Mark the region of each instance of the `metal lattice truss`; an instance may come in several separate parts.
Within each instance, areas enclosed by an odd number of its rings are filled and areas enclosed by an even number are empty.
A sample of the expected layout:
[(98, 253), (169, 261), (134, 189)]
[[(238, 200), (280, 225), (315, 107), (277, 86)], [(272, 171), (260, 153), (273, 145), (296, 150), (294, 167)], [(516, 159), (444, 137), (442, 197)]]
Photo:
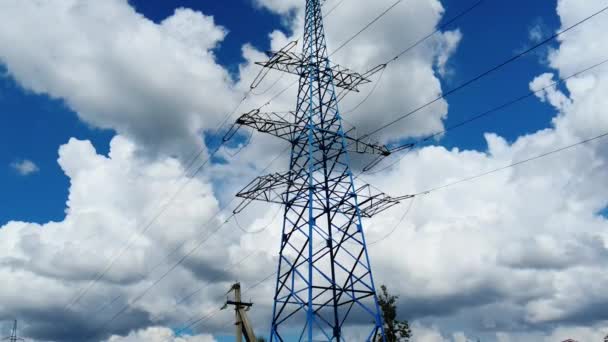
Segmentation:
[(13, 323), (13, 327), (12, 327), (10, 336), (0, 339), (0, 341), (7, 341), (11, 342), (26, 341), (22, 338), (18, 337), (17, 332), (17, 320), (14, 320)]
[[(309, 203), (307, 197), (297, 195), (303, 195), (303, 189), (308, 189), (309, 180), (306, 179), (306, 173), (298, 177), (290, 174), (290, 172), (284, 173), (276, 173), (258, 177), (254, 180), (235, 196), (245, 199), (235, 208), (234, 213), (240, 213), (250, 202), (254, 200), (280, 204), (291, 207), (306, 207)], [(344, 189), (334, 188), (332, 195), (342, 200), (337, 201), (332, 199), (332, 204), (328, 209), (332, 211), (339, 211), (350, 215), (355, 214), (358, 209), (361, 216), (369, 218), (398, 204), (403, 200), (411, 198), (411, 195), (396, 197), (392, 197), (382, 192), (377, 191), (373, 191), (370, 185), (367, 184), (357, 189), (354, 193), (345, 193)], [(352, 201), (346, 201), (342, 199), (349, 197), (357, 197), (358, 206), (354, 205)], [(312, 191), (321, 191), (324, 189), (320, 188)], [(312, 208), (320, 210), (325, 207)]]
[[(295, 112), (288, 112), (287, 115), (280, 115), (272, 112), (268, 113), (262, 113), (258, 110), (254, 110), (239, 117), (236, 122), (238, 125), (250, 127), (260, 132), (270, 134), (291, 142), (304, 135), (302, 134), (309, 129), (306, 124), (305, 120), (297, 122), (287, 120), (286, 117), (292, 118), (297, 116)], [(346, 141), (350, 152), (375, 154), (385, 157), (392, 153), (387, 146), (376, 143), (366, 142), (348, 135), (349, 132), (345, 132), (343, 136)], [(325, 134), (334, 135), (338, 134), (337, 132), (325, 129), (316, 125), (313, 129)], [(342, 149), (341, 145), (338, 149)]]
[[(370, 217), (397, 204), (407, 197), (392, 197), (380, 192), (374, 192), (368, 184), (356, 189), (350, 167), (349, 152), (370, 153), (382, 158), (392, 152), (387, 147), (353, 138), (343, 129), (335, 87), (356, 91), (358, 86), (370, 82), (365, 76), (329, 63), (322, 18), (320, 0), (306, 0), (306, 20), (302, 55), (291, 52), (296, 43), (290, 44), (270, 57), (269, 61), (259, 64), (265, 67), (252, 86), (253, 89), (270, 69), (275, 69), (298, 75), (299, 81), (296, 109), (284, 115), (254, 111), (241, 116), (236, 125), (245, 126), (282, 138), (292, 144), (289, 171), (257, 178), (238, 194), (244, 200), (234, 212), (239, 212), (251, 202), (257, 200), (283, 204), (285, 208), (279, 253), (279, 262), (275, 290), (270, 341), (345, 341), (346, 336), (360, 335), (357, 341), (386, 342), (383, 321), (378, 304), (361, 218)], [(235, 134), (236, 128), (227, 133), (227, 138)]]
[[(307, 71), (310, 70), (309, 65), (309, 59), (303, 55), (290, 51), (282, 50), (280, 51), (272, 51), (268, 52), (269, 60), (262, 62), (256, 62), (256, 64), (268, 69), (278, 70), (303, 77), (307, 77)], [(346, 90), (358, 92), (358, 86), (372, 82), (367, 78), (374, 73), (370, 72), (362, 74), (336, 64), (334, 65), (329, 65), (320, 69), (321, 77), (328, 76), (333, 77), (335, 87), (341, 88)]]

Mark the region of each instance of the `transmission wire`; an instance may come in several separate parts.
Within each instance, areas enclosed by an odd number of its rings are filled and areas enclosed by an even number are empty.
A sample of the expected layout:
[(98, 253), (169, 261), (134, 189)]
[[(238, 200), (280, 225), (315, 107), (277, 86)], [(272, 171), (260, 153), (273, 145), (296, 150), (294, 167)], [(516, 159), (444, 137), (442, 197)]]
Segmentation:
[(456, 92), (470, 85), (496, 71), (513, 62), (564, 34), (602, 13), (608, 10), (608, 6), (607, 6), (571, 26), (556, 33), (526, 50), (515, 55), (484, 72), (448, 91), (443, 93), (442, 95), (395, 119), (364, 135), (367, 137), (374, 135), (383, 130), (418, 112)]
[[(412, 208), (414, 199), (422, 195), (427, 195), (440, 190), (459, 184), (472, 181), (479, 178), (496, 173), (503, 170), (521, 165), (533, 161), (574, 148), (575, 147), (608, 137), (608, 132), (595, 136), (595, 137), (576, 142), (576, 143), (529, 158), (519, 161), (513, 163), (500, 168), (499, 168), (457, 181), (449, 183), (420, 192), (413, 195), (412, 200), (409, 207), (406, 211), (405, 215), (401, 216), (403, 221)], [(184, 328), (180, 329), (181, 332), (185, 331), (209, 319), (211, 314), (198, 320)], [(258, 286), (278, 273), (275, 271), (254, 285), (252, 288)], [(389, 235), (375, 242), (368, 244), (371, 245), (379, 243), (392, 235), (397, 229), (393, 228)], [(221, 310), (217, 310), (215, 313), (219, 312)]]
[(438, 136), (466, 125), (489, 115), (500, 111), (525, 100), (537, 94), (564, 83), (568, 80), (608, 63), (608, 58), (598, 63), (565, 77), (561, 78), (554, 82), (544, 87), (534, 90), (533, 90), (526, 94), (506, 102), (493, 108), (459, 122), (448, 127), (443, 130), (433, 133), (422, 139), (415, 141), (410, 148), (405, 151), (398, 159), (386, 166), (376, 170), (364, 171), (361, 173), (371, 175), (381, 173), (397, 164), (411, 152), (415, 146), (422, 144)]
[[(134, 232), (121, 250), (111, 258), (109, 265), (100, 273), (98, 272), (90, 283), (79, 290), (77, 295), (70, 300), (63, 310), (67, 310), (72, 306), (78, 303), (95, 284), (105, 276), (118, 260), (131, 246), (135, 239), (136, 235), (144, 233), (149, 230), (158, 218), (170, 207), (172, 203), (197, 174), (203, 169), (219, 150), (224, 143), (223, 140), (218, 147), (211, 152), (207, 159), (194, 172), (188, 175), (188, 171), (205, 151), (204, 147), (194, 154), (184, 169), (182, 177), (188, 177), (170, 198), (170, 199), (161, 206), (159, 210), (145, 226), (139, 231)], [(251, 93), (252, 89), (249, 90), (238, 103), (232, 111), (226, 115), (223, 121), (214, 129), (218, 134), (222, 126), (230, 119)]]
[[(163, 206), (161, 209), (143, 229), (139, 233), (145, 233), (152, 225), (168, 208), (186, 186), (190, 183), (194, 176), (200, 172), (210, 161), (225, 143), (223, 140), (211, 153), (204, 163), (197, 168), (193, 174), (186, 180)], [(118, 260), (123, 255), (133, 242), (137, 232), (134, 232), (131, 238), (120, 252), (114, 256), (108, 266), (102, 272), (97, 274), (93, 280), (85, 288), (80, 290), (78, 295), (69, 302), (64, 308), (65, 311), (73, 305), (77, 304), (96, 283), (105, 276)], [(249, 96), (254, 88), (250, 88), (231, 113), (227, 115), (221, 123), (216, 128), (217, 133), (233, 115)], [(298, 82), (297, 80), (274, 96), (259, 108), (260, 109), (270, 104), (274, 100)], [(202, 148), (190, 161), (186, 170), (191, 167), (204, 151)], [(335, 10), (343, 1), (342, 1), (329, 11)], [(243, 146), (234, 154), (236, 155), (245, 147)], [(117, 300), (116, 297), (113, 301)]]
[(556, 154), (582, 145), (608, 137), (608, 132), (586, 139), (577, 142), (563, 147), (528, 158), (521, 160), (499, 168), (452, 182), (416, 193), (413, 196), (427, 195), (434, 192), (463, 183), (469, 182), (498, 172), (524, 164)]
[(450, 19), (445, 23), (440, 26), (432, 32), (421, 38), (397, 54), (397, 55), (381, 64), (378, 66), (383, 66), (379, 77), (374, 83), (373, 87), (363, 100), (362, 100), (354, 107), (348, 110), (343, 112), (343, 114), (348, 114), (352, 113), (357, 110), (360, 106), (367, 102), (376, 90), (382, 80), (387, 67), (407, 53), (415, 48), (436, 34), (439, 33), (458, 20), (471, 12), (477, 7), (482, 4), (486, 0), (479, 0), (471, 6), (466, 9)]
[(390, 6), (386, 9), (379, 15), (361, 29), (359, 31), (344, 42), (327, 57), (330, 57), (332, 56), (339, 51), (351, 42), (357, 37), (365, 31), (380, 19), (387, 14), (400, 3), (404, 1), (402, 0), (397, 0)]
[[(103, 324), (100, 328), (101, 329), (105, 328), (128, 309), (132, 305), (141, 299), (148, 293), (189, 257), (191, 255), (200, 248), (232, 218), (236, 216), (233, 214), (227, 219), (215, 230), (210, 233), (205, 239), (201, 241), (168, 270), (158, 279), (152, 283), (152, 285), (145, 289), (141, 294), (137, 296), (135, 300), (127, 304), (108, 321)], [(266, 172), (274, 163), (280, 157), (288, 150), (290, 146), (284, 149), (278, 154), (273, 159), (261, 172), (262, 173)], [(207, 223), (206, 226), (225, 209), (221, 208)], [(185, 241), (173, 251), (175, 252), (181, 248), (188, 241)], [(228, 207), (237, 198), (233, 196), (233, 199), (224, 207)]]
[(281, 212), (283, 206), (279, 206), (279, 207), (275, 213), (276, 214), (273, 214), (271, 219), (269, 223), (257, 228), (252, 230), (247, 231), (249, 230), (244, 229), (238, 220), (238, 215), (235, 215), (234, 218), (235, 225), (243, 232), (246, 234), (258, 234), (263, 232), (269, 228), (274, 222)]
[(375, 81), (373, 86), (369, 93), (356, 105), (352, 108), (348, 110), (343, 112), (343, 114), (349, 114), (354, 112), (370, 98), (373, 94), (379, 85), (382, 80), (384, 74), (386, 70), (385, 66), (380, 72), (380, 73), (377, 80)]
[(200, 172), (209, 162), (222, 146), (220, 143), (213, 151), (210, 155), (195, 171), (178, 189), (153, 217), (142, 229), (133, 233), (127, 243), (111, 260), (109, 264), (104, 268), (102, 272), (97, 274), (91, 282), (73, 299), (63, 308), (66, 310), (78, 303), (83, 297), (97, 282), (102, 279), (131, 246), (134, 241), (137, 233), (142, 234), (149, 230), (158, 218), (170, 207), (172, 203), (192, 180), (194, 176)]
[(337, 4), (330, 9), (324, 14), (324, 18), (328, 18), (334, 11), (336, 9), (346, 0), (340, 0)]
[(411, 210), (416, 199), (416, 197), (413, 197), (410, 201), (410, 203), (405, 211), (401, 217), (388, 234), (385, 235), (381, 238), (373, 242), (369, 243), (367, 243), (367, 246), (372, 246), (378, 244), (392, 236), (401, 224), (409, 214)]
[(232, 217), (231, 216), (210, 233), (206, 238), (201, 241), (166, 271), (156, 280), (142, 292), (138, 295), (132, 300), (126, 304), (97, 330), (102, 330), (110, 324), (126, 311), (134, 304), (140, 300), (163, 280), (189, 257), (195, 252), (212, 237), (225, 226)]
[[(416, 196), (427, 195), (433, 192), (452, 186), (477, 179), (503, 170), (536, 160), (567, 150), (583, 144), (604, 138), (608, 136), (608, 132), (598, 136), (578, 142), (574, 144), (563, 147), (559, 149), (544, 153), (540, 155), (520, 161), (511, 164), (494, 170), (453, 182), (415, 194), (410, 202), (410, 206), (406, 213), (409, 212)], [(560, 35), (570, 30), (606, 10), (608, 6), (600, 11), (568, 28), (559, 32), (551, 37), (531, 48), (492, 69), (454, 89), (444, 95), (444, 97), (468, 85), (498, 69), (554, 39)], [(182, 330), (183, 331), (201, 323), (211, 317), (214, 312), (194, 322)], [(274, 276), (277, 272), (274, 272), (257, 284), (257, 286)], [(376, 244), (389, 237), (395, 230), (394, 228), (387, 236), (378, 241), (372, 243), (368, 245)], [(371, 133), (367, 134), (368, 136), (376, 133), (385, 128), (381, 128)], [(475, 6), (482, 2), (480, 0)], [(526, 95), (527, 98), (532, 95)], [(465, 124), (461, 122), (460, 126)]]
[[(213, 311), (212, 311), (200, 318), (190, 323), (186, 326), (181, 328), (175, 332), (175, 335), (178, 335), (194, 328), (204, 322), (212, 318), (216, 314), (222, 311), (222, 308), (219, 308)], [(264, 283), (276, 275), (276, 271), (268, 275), (264, 278), (257, 282), (253, 285), (244, 289), (242, 294), (244, 294), (248, 291), (252, 290), (257, 287)]]
[[(399, 0), (390, 7), (378, 17), (375, 19), (360, 31), (343, 44), (336, 50), (335, 49), (334, 53), (341, 49), (347, 44), (369, 27), (387, 13), (399, 3), (403, 0)], [(579, 23), (567, 29), (562, 31), (545, 41), (545, 43), (553, 39), (563, 33), (573, 28), (583, 22), (580, 21)], [(530, 52), (530, 51), (543, 44), (541, 44), (537, 46), (524, 52), (524, 54)], [(457, 88), (452, 90), (452, 91), (445, 94), (443, 95), (446, 96), (453, 92), (457, 90), (459, 88)], [(604, 11), (605, 9), (588, 18), (583, 21), (584, 22), (585, 21), (598, 14)], [(408, 51), (409, 50), (403, 50), (405, 51), (396, 57), (397, 58), (398, 58), (404, 53)], [(496, 68), (497, 69), (505, 65), (511, 61), (509, 61)], [(377, 133), (380, 129), (368, 134), (369, 135)], [(217, 152), (218, 148), (211, 154), (213, 155)], [(228, 118), (220, 125), (221, 127), (228, 119)], [(207, 163), (210, 158), (203, 164), (203, 167)], [(282, 94), (287, 88), (286, 89), (279, 93), (278, 95)], [(195, 174), (202, 168), (200, 166), (199, 168)], [(482, 2), (480, 1), (475, 5), (475, 6)], [(490, 70), (492, 71), (486, 73), (488, 74), (494, 70)], [(246, 97), (240, 102), (242, 103)], [(512, 59), (515, 60), (516, 58)], [(479, 77), (480, 78), (484, 76)]]
[(421, 44), (422, 43), (430, 38), (436, 34), (444, 30), (459, 19), (465, 16), (471, 12), (477, 7), (482, 4), (486, 0), (480, 0), (474, 3), (474, 4), (450, 19), (446, 22), (438, 27), (435, 31), (432, 32), (420, 39), (410, 46), (403, 50), (391, 59), (387, 60), (384, 64), (388, 64), (397, 60), (404, 55)]

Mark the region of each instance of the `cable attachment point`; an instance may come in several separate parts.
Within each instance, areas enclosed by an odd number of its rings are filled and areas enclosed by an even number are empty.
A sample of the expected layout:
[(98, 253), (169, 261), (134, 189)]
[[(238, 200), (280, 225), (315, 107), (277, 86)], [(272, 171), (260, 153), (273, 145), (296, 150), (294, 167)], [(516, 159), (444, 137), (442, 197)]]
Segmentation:
[(235, 134), (237, 133), (241, 126), (240, 124), (236, 123), (235, 123), (231, 125), (231, 126), (224, 136), (223, 136), (222, 140), (224, 143), (227, 142), (232, 139)]
[[(270, 68), (263, 68), (258, 74), (250, 86), (250, 90), (256, 89), (272, 69)], [(266, 55), (270, 58), (272, 58), (275, 54), (282, 53), (286, 53), (293, 49), (297, 45), (298, 41), (297, 40), (289, 42), (286, 46), (285, 46), (278, 52), (274, 52), (270, 51), (266, 52)]]
[(382, 63), (384, 64), (380, 64), (369, 70), (362, 75), (364, 78), (368, 78), (381, 71), (385, 69), (388, 65), (387, 63)]
[(389, 150), (391, 154), (405, 150), (409, 150), (413, 148), (417, 144), (413, 143), (409, 143), (402, 145), (389, 149)]
[(369, 172), (371, 170), (379, 164), (384, 158), (384, 156), (382, 155), (378, 155), (380, 156), (377, 156), (368, 164), (362, 169), (363, 173)]

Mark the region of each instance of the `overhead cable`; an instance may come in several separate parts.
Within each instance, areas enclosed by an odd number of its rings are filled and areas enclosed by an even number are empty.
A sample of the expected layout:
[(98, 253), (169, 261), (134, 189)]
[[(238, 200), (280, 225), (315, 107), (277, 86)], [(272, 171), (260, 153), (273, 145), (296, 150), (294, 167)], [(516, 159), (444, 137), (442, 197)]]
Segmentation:
[(456, 87), (451, 89), (434, 99), (408, 112), (364, 135), (367, 137), (374, 135), (383, 130), (422, 110), (456, 92), (472, 84), (522, 57), (554, 40), (562, 35), (566, 33), (608, 10), (608, 5), (600, 10), (592, 14), (570, 26), (558, 32), (529, 48), (513, 56), (493, 67), (472, 78)]

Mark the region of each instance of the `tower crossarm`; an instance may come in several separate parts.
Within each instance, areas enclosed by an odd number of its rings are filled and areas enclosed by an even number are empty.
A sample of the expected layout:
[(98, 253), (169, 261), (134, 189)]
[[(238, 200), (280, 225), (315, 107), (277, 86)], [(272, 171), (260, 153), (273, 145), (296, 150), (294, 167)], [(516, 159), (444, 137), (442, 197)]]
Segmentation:
[[(285, 200), (288, 187), (292, 191), (305, 193), (305, 189), (309, 189), (304, 175), (298, 177), (294, 180), (290, 172), (284, 173), (275, 173), (258, 177), (251, 182), (235, 196), (244, 199), (234, 210), (235, 214), (240, 212), (254, 200), (280, 204), (285, 204)], [(291, 205), (296, 206), (305, 206), (307, 202), (307, 198), (303, 196), (300, 198), (297, 197), (291, 200)]]
[[(307, 74), (311, 69), (309, 63), (309, 58), (305, 58), (301, 55), (294, 52), (281, 50), (282, 51), (268, 51), (269, 59), (263, 62), (256, 62), (256, 64), (266, 68), (273, 69), (307, 78)], [(358, 86), (372, 82), (367, 78), (368, 74), (362, 74), (336, 64), (329, 67), (319, 69), (320, 77), (328, 77), (333, 78), (335, 86), (346, 90), (358, 92)], [(319, 66), (315, 63), (315, 67)]]
[[(283, 204), (289, 207), (305, 207), (310, 204), (306, 195), (309, 189), (309, 184), (305, 174), (299, 175), (293, 175), (289, 172), (284, 173), (275, 173), (259, 177), (254, 180), (235, 196), (243, 199), (241, 203), (235, 208), (234, 213), (239, 213), (244, 209), (253, 201), (263, 201), (272, 203)], [(397, 205), (403, 200), (413, 197), (412, 195), (394, 197), (380, 191), (375, 191), (369, 184), (365, 184), (356, 190), (356, 192), (347, 193), (347, 191), (336, 188), (331, 190), (337, 197), (343, 199), (332, 204), (325, 208), (318, 207), (322, 212), (331, 211), (331, 212), (338, 211), (348, 215), (357, 215), (357, 207), (353, 202), (347, 199), (356, 197), (358, 206), (359, 214), (363, 217), (370, 218), (377, 214)], [(315, 203), (312, 205), (316, 206), (319, 204)], [(286, 198), (291, 198), (287, 202)]]
[[(254, 129), (260, 132), (270, 134), (291, 142), (293, 142), (297, 139), (306, 138), (305, 133), (310, 128), (303, 122), (299, 124), (291, 122), (286, 119), (287, 116), (291, 117), (295, 116), (295, 112), (288, 112), (287, 115), (282, 115), (272, 112), (261, 112), (258, 110), (254, 110), (239, 117), (236, 122), (237, 125), (246, 126)], [(392, 151), (387, 146), (378, 144), (374, 142), (365, 142), (364, 140), (349, 136), (348, 132), (343, 134), (347, 147), (350, 152), (373, 154), (385, 157), (390, 155)], [(329, 137), (337, 137), (340, 133), (318, 127), (313, 128), (314, 130), (324, 134)]]
[(408, 195), (396, 197), (390, 196), (383, 192), (374, 192), (368, 183), (357, 190), (357, 196), (360, 212), (361, 210), (361, 216), (369, 218), (394, 206), (399, 204), (401, 201), (412, 198), (414, 195)]
[(267, 113), (260, 112), (259, 110), (254, 110), (240, 116), (236, 121), (236, 124), (249, 127), (263, 133), (267, 133), (289, 141), (293, 139), (295, 133), (303, 129), (300, 125), (296, 124), (285, 119), (285, 117), (273, 112)]

